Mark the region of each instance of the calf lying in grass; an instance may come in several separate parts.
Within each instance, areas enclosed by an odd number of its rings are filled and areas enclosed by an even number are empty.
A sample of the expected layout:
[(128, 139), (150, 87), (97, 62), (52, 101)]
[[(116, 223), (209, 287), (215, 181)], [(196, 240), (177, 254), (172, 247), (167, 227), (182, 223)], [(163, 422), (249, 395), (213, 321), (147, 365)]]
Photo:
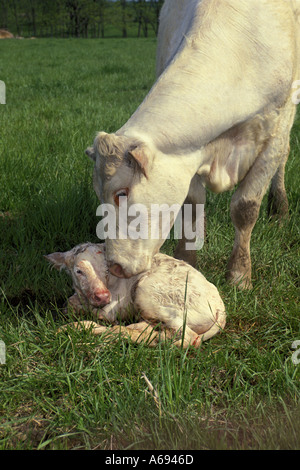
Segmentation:
[[(109, 331), (130, 337), (134, 341), (138, 342), (147, 340), (152, 347), (159, 341), (168, 338), (174, 338), (176, 345), (186, 347), (191, 344), (198, 348), (202, 341), (210, 338), (224, 328), (226, 320), (225, 307), (216, 287), (207, 281), (203, 275), (186, 263), (160, 253), (154, 256), (151, 270), (127, 279), (119, 279), (108, 272), (105, 255), (105, 244), (83, 243), (64, 253), (52, 253), (45, 257), (58, 269), (66, 269), (73, 279), (73, 286), (76, 292), (69, 300), (70, 306), (77, 311), (90, 309), (98, 320), (105, 320), (112, 324), (128, 318), (130, 304), (139, 312), (141, 321), (125, 327), (116, 325)], [(86, 325), (94, 326), (94, 333), (102, 333), (108, 328), (92, 322), (80, 322), (75, 326)], [(159, 324), (162, 328), (162, 335), (157, 328)]]

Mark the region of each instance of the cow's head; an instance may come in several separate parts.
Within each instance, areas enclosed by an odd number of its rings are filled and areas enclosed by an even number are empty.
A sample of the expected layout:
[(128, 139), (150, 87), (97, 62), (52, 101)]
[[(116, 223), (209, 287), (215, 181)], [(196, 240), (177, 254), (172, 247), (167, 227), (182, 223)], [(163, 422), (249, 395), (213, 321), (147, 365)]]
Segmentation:
[[(151, 145), (133, 138), (122, 135), (100, 132), (94, 141), (94, 145), (86, 150), (87, 155), (95, 162), (93, 181), (95, 191), (102, 204), (109, 204), (115, 209), (116, 237), (107, 236), (106, 241), (106, 255), (109, 268), (111, 273), (119, 277), (130, 277), (141, 272), (148, 270), (151, 266), (153, 256), (157, 253), (168, 235), (169, 230), (162, 232), (161, 219), (160, 213), (159, 229), (157, 226), (158, 220), (152, 217), (157, 207), (164, 205), (164, 210), (173, 205), (181, 206), (188, 192), (192, 172), (183, 171), (181, 155), (169, 156), (157, 150)], [(123, 215), (127, 204), (128, 216), (125, 222), (129, 232), (125, 234), (120, 228), (124, 221)], [(171, 209), (169, 229), (173, 225), (176, 214)], [(137, 222), (142, 220), (142, 226), (136, 227)], [(139, 236), (138, 229), (142, 230)], [(140, 217), (138, 212), (141, 208)], [(136, 230), (134, 235), (134, 226)]]
[(68, 251), (64, 252), (57, 252), (44, 256), (57, 270), (65, 269), (71, 275), (73, 282), (73, 286), (77, 295), (88, 303), (96, 307), (102, 307), (108, 304), (111, 300), (111, 296), (110, 292), (107, 288), (108, 271), (105, 256), (105, 244), (99, 244), (83, 243)]

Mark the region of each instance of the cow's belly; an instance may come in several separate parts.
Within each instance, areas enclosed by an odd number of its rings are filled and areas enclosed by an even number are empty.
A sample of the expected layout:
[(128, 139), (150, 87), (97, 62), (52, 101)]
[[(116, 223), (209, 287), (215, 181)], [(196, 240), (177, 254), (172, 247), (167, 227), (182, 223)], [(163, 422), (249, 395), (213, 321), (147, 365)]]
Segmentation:
[[(197, 172), (205, 186), (214, 192), (218, 193), (233, 189), (235, 185), (244, 179), (256, 159), (265, 150), (272, 133), (276, 119), (263, 119), (258, 116), (250, 122), (242, 124), (231, 129), (202, 149), (202, 163)], [(275, 111), (271, 116), (272, 118), (277, 117), (277, 113)]]
[(251, 167), (257, 155), (253, 150), (248, 152), (239, 152), (238, 149), (233, 149), (231, 154), (226, 158), (222, 158), (222, 156), (217, 155), (209, 162), (200, 167), (197, 173), (201, 178), (204, 185), (213, 192), (218, 193), (233, 189), (236, 184), (243, 180)]
[(235, 178), (233, 178), (229, 171), (225, 168), (213, 162), (212, 166), (205, 166), (198, 171), (198, 174), (202, 177), (201, 180), (205, 187), (216, 193), (220, 193), (229, 190), (233, 189), (233, 188), (237, 182)]

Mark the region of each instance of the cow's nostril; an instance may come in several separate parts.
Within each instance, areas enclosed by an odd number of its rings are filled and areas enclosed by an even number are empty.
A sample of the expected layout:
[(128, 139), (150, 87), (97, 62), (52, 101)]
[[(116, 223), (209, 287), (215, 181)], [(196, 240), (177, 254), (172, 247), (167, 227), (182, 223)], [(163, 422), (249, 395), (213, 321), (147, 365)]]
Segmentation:
[(109, 269), (110, 272), (115, 276), (120, 278), (124, 278), (125, 276), (125, 274), (122, 267), (119, 264), (115, 263)]

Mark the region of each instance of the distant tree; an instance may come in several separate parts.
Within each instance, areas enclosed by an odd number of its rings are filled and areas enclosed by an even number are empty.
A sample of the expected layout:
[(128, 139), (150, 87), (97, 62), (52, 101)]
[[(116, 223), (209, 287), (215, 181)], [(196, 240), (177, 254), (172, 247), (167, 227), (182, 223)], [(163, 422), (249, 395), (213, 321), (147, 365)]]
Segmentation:
[(126, 38), (127, 36), (127, 25), (126, 8), (127, 4), (126, 0), (120, 0), (122, 15), (122, 34), (123, 38)]
[(136, 16), (136, 21), (138, 24), (138, 37), (140, 37), (144, 19), (144, 13), (145, 1), (143, 0), (135, 0), (134, 5), (135, 12)]
[(9, 5), (10, 5), (13, 17), (14, 17), (17, 34), (19, 36), (21, 35), (20, 30), (19, 15), (18, 8), (18, 4), (17, 0), (9, 0)]
[(108, 19), (109, 23), (114, 26), (121, 30), (122, 37), (124, 38), (128, 37), (128, 26), (132, 23), (133, 17), (131, 5), (131, 2), (127, 2), (126, 0), (119, 0), (115, 2), (108, 1), (109, 7), (110, 15)]
[(43, 0), (40, 4), (40, 11), (39, 9), (40, 19), (39, 23), (40, 27), (40, 34), (43, 35), (43, 31), (52, 36), (56, 36), (66, 22), (67, 18), (66, 10), (62, 4), (61, 0)]
[(107, 18), (107, 4), (108, 4), (107, 0), (95, 0), (95, 1), (97, 5), (97, 14), (96, 16), (98, 20), (97, 22), (98, 24), (98, 37), (101, 35), (102, 38), (104, 38), (105, 29)]
[(95, 5), (95, 2), (91, 0), (65, 0), (65, 7), (69, 16), (69, 20), (71, 32), (76, 38), (82, 36), (87, 37), (88, 27), (92, 10)]
[(79, 37), (99, 36), (104, 37), (107, 26), (113, 26), (118, 29), (123, 37), (127, 37), (133, 26), (137, 26), (138, 36), (148, 36), (149, 26), (157, 34), (159, 13), (163, 0), (37, 0), (0, 0), (0, 28), (9, 29), (16, 35), (53, 36), (63, 36), (68, 35)]
[(0, 3), (0, 28), (3, 29), (7, 29), (8, 27), (8, 8), (9, 10), (8, 1), (6, 0), (2, 0)]
[(25, 3), (25, 8), (27, 19), (28, 17), (28, 22), (31, 26), (32, 31), (32, 35), (35, 36), (37, 35), (36, 22), (36, 17), (38, 5), (38, 3), (40, 4), (39, 0), (27, 0), (27, 6)]
[(143, 0), (134, 0), (133, 6), (135, 10), (136, 16), (136, 21), (138, 24), (138, 36), (139, 38), (143, 29), (144, 36), (148, 38), (148, 29), (150, 25), (152, 28), (157, 36), (158, 26), (159, 14), (161, 6), (162, 6), (163, 0), (149, 0), (151, 1)]
[(157, 35), (158, 31), (159, 23), (159, 19), (160, 11), (162, 7), (164, 0), (150, 0), (150, 2), (149, 2), (153, 10), (153, 14), (154, 20), (152, 25), (156, 35)]

